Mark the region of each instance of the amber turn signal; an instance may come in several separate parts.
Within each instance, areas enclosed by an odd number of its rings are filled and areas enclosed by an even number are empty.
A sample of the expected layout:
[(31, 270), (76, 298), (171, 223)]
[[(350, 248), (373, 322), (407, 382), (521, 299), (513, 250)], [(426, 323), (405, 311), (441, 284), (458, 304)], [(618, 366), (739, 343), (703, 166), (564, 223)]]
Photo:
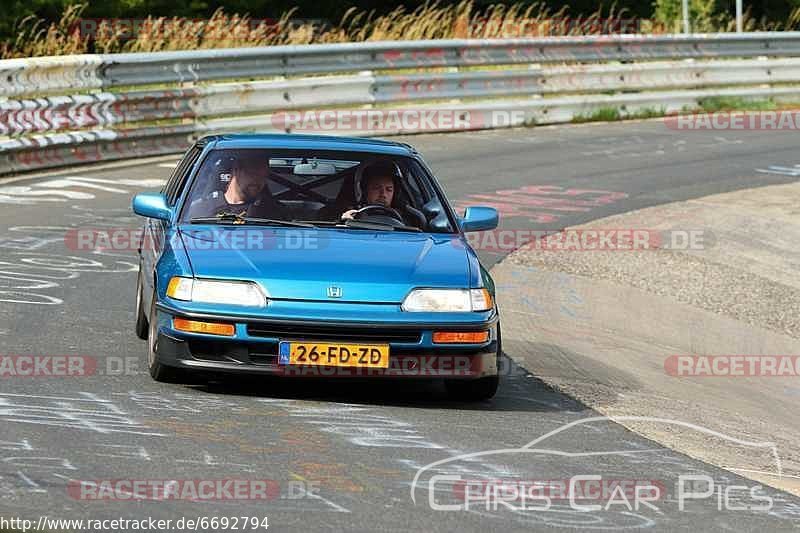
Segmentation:
[(173, 319), (173, 325), (174, 329), (181, 331), (193, 333), (198, 333), (227, 336), (235, 336), (235, 326), (232, 324), (206, 322), (190, 320), (177, 317)]
[(489, 337), (489, 331), (479, 331), (475, 332), (433, 332), (433, 342), (437, 344), (480, 344), (486, 342)]

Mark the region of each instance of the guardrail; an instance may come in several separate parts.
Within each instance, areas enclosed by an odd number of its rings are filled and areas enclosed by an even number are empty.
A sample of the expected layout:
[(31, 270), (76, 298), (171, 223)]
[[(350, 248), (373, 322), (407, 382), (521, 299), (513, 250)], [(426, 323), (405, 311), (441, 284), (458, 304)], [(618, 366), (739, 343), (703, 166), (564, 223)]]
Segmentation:
[[(352, 113), (365, 113), (360, 107), (414, 104), (416, 109), (446, 109), (463, 114), (520, 111), (510, 119), (465, 121), (461, 129), (562, 122), (609, 105), (629, 114), (644, 109), (675, 111), (697, 105), (698, 99), (720, 94), (745, 98), (800, 99), (800, 90), (790, 86), (800, 80), (800, 32), (652, 36), (634, 35), (494, 40), (398, 41), (129, 54), (64, 56), (0, 61), (0, 137), (0, 174), (100, 160), (182, 151), (190, 138), (203, 133), (247, 129), (292, 131), (280, 113), (291, 110), (357, 107)], [(376, 133), (413, 132), (421, 128), (402, 127)], [(349, 132), (367, 134), (376, 132), (367, 128)], [(209, 84), (220, 80), (239, 80), (232, 83)], [(135, 89), (146, 84), (157, 89)]]

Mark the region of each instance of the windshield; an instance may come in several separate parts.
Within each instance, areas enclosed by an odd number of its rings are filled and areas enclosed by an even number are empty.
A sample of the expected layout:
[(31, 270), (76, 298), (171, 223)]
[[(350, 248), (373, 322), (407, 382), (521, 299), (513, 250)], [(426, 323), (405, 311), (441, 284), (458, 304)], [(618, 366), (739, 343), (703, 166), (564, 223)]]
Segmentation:
[(211, 151), (204, 160), (192, 184), (182, 212), (181, 221), (185, 223), (244, 223), (265, 224), (298, 223), (358, 229), (452, 233), (454, 229), (441, 199), (420, 164), (412, 158), (358, 152), (249, 149), (221, 149)]

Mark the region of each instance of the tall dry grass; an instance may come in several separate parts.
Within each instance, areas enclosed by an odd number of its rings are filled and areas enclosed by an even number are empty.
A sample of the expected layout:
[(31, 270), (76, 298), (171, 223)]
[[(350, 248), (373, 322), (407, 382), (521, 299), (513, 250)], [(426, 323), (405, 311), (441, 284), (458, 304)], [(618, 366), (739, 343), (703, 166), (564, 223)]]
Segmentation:
[(15, 38), (8, 42), (0, 43), (0, 57), (4, 58), (75, 54), (86, 52), (88, 45), (88, 38), (82, 38), (80, 32), (72, 31), (87, 5), (78, 4), (66, 7), (59, 21), (48, 24), (43, 20), (33, 16), (26, 17), (17, 24), (17, 32)]
[[(459, 4), (443, 6), (434, 1), (410, 11), (401, 6), (384, 15), (350, 8), (337, 24), (294, 23), (295, 9), (285, 13), (273, 24), (255, 22), (249, 15), (227, 14), (220, 8), (207, 20), (195, 20), (173, 17), (148, 17), (141, 25), (135, 36), (131, 37), (128, 30), (105, 23), (99, 25), (93, 35), (82, 34), (79, 23), (87, 4), (68, 6), (59, 21), (48, 24), (34, 17), (28, 17), (18, 23), (16, 39), (0, 44), (0, 58), (24, 57), (86, 53), (140, 52), (296, 44), (460, 38), (497, 38), (591, 34), (638, 30), (648, 34), (680, 30), (658, 22), (637, 23), (623, 10), (598, 11), (586, 17), (567, 18), (566, 8), (553, 12), (541, 3), (527, 4), (493, 5), (480, 9), (476, 8), (472, 0), (462, 0)], [(767, 29), (774, 30), (800, 28), (800, 7), (784, 24), (776, 24), (748, 17), (744, 23), (747, 30)], [(728, 19), (719, 19), (717, 27), (703, 28), (707, 31), (731, 31), (733, 22)]]

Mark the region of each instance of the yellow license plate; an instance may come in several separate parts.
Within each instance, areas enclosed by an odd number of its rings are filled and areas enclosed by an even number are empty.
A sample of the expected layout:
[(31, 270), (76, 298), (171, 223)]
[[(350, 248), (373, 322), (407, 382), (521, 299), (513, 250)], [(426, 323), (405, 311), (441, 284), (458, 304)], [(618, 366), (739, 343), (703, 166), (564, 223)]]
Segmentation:
[(389, 368), (389, 345), (346, 344), (332, 343), (314, 343), (281, 341), (279, 345), (279, 365), (302, 365), (363, 368)]

